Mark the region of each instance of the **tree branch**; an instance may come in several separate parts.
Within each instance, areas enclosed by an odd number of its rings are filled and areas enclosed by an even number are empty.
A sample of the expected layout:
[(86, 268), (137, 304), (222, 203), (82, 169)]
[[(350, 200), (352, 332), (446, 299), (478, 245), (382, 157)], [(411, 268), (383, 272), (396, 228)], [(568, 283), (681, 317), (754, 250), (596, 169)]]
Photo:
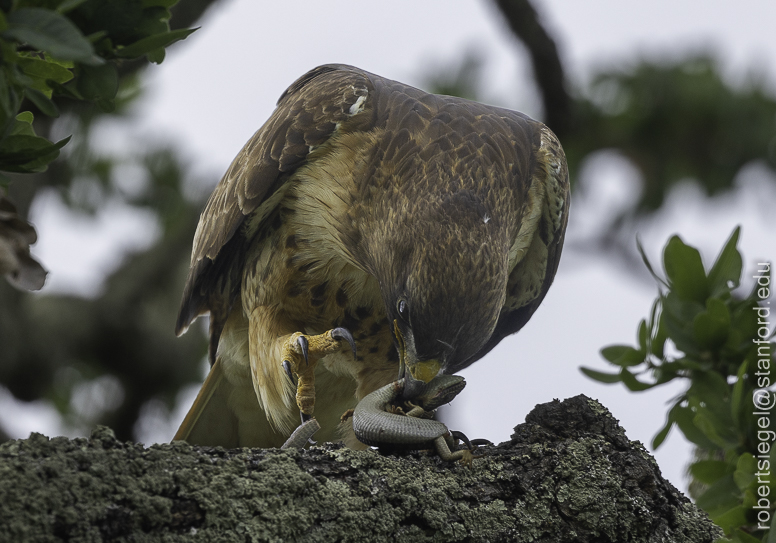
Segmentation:
[(722, 534), (704, 514), (662, 477), (656, 463), (640, 444), (629, 441), (615, 419), (598, 402), (581, 396), (539, 405), (516, 430), (510, 441), (487, 449), (483, 458), (476, 459), (473, 469), (446, 463), (424, 451), (396, 457), (372, 451), (353, 451), (334, 444), (304, 450), (199, 448), (180, 442), (149, 447), (117, 441), (110, 430), (101, 427), (88, 439), (47, 438), (39, 434), (0, 445), (0, 504), (4, 536), (14, 541), (49, 540), (238, 541), (488, 541), (601, 542), (658, 541), (710, 542)]
[(545, 122), (561, 140), (570, 131), (572, 124), (572, 101), (567, 90), (563, 66), (558, 53), (556, 43), (541, 23), (536, 11), (528, 0), (494, 0), (514, 35), (527, 47), (532, 63), (534, 75), (542, 97), (545, 113)]

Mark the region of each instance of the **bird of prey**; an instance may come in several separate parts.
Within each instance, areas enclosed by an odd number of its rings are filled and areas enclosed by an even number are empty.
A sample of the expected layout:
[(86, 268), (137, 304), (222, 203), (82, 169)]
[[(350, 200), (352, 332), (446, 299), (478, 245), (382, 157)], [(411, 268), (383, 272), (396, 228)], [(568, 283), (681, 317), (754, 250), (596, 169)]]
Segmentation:
[(175, 438), (202, 445), (279, 447), (302, 418), (314, 416), (322, 428), (315, 437), (325, 442), (342, 438), (350, 446), (359, 447), (348, 421), (341, 416), (368, 394), (401, 377), (406, 379), (405, 398), (412, 399), (413, 383), (428, 382), (438, 374), (453, 374), (479, 360), (504, 338), (524, 327), (548, 291), (558, 267), (569, 208), (568, 171), (562, 147), (549, 128), (523, 114), (454, 97), (435, 95), (348, 65), (323, 65), (304, 74), (283, 93), (273, 114), (240, 151), (209, 199), (196, 230), (189, 274), (175, 331), (180, 335), (200, 315), (210, 312), (210, 373)]

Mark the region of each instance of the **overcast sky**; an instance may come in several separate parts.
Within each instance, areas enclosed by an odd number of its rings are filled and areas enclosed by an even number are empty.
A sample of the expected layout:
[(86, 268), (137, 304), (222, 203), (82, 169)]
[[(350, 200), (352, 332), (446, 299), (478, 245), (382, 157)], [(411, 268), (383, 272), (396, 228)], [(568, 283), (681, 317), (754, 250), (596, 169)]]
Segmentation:
[[(487, 56), (484, 100), (542, 116), (525, 55), (488, 2), (469, 0), (396, 0), (378, 3), (229, 0), (221, 3), (199, 23), (203, 28), (170, 50), (163, 64), (148, 71), (145, 99), (139, 104), (140, 119), (129, 129), (107, 130), (102, 142), (109, 149), (155, 141), (177, 142), (212, 187), (245, 142), (269, 116), (281, 92), (301, 74), (320, 63), (348, 63), (422, 88), (428, 70), (449, 64), (473, 47)], [(677, 385), (635, 395), (618, 386), (602, 386), (581, 376), (580, 364), (607, 370), (597, 351), (611, 343), (634, 343), (638, 321), (647, 315), (657, 290), (611, 262), (565, 255), (550, 293), (530, 323), (520, 333), (503, 341), (490, 355), (462, 373), (469, 384), (446, 414), (453, 427), (470, 435), (503, 442), (536, 404), (583, 394), (599, 399), (621, 422), (629, 437), (647, 444), (664, 422), (667, 401), (684, 389)], [(742, 82), (751, 71), (767, 72), (772, 88), (776, 69), (776, 3), (770, 0), (683, 2), (660, 0), (649, 2), (536, 0), (537, 7), (557, 41), (571, 79), (583, 81), (595, 67), (632, 63), (639, 55), (653, 58), (682, 57), (686, 52), (711, 49), (717, 53), (731, 81)], [(33, 250), (51, 272), (47, 291), (67, 290), (89, 294), (127, 249), (148, 246), (158, 231), (147, 217), (115, 204), (95, 219), (70, 216), (63, 227), (64, 208), (53, 193), (36, 204), (31, 217), (38, 227), (40, 243)], [(743, 224), (742, 246), (747, 269), (776, 255), (773, 215), (776, 182), (766, 183), (764, 169), (752, 167), (738, 180), (745, 189), (735, 196), (703, 201), (690, 185), (676, 190), (656, 223), (641, 233), (648, 252), (656, 263), (663, 245), (673, 232), (701, 248), (708, 265), (736, 224)], [(587, 191), (573, 200), (567, 239), (572, 241), (600, 224), (600, 217), (631, 201), (640, 181), (625, 161), (603, 154), (586, 169)], [(26, 437), (32, 430), (52, 434), (61, 431), (53, 411), (40, 403), (16, 412), (17, 403), (0, 389), (0, 411), (16, 413), (0, 421), (13, 436)], [(674, 431), (655, 456), (664, 473), (678, 488), (686, 489), (682, 471), (690, 457), (690, 446)], [(146, 441), (168, 440), (194, 396), (190, 389), (165, 429), (149, 429)], [(66, 258), (76, 246), (83, 257), (76, 263)]]

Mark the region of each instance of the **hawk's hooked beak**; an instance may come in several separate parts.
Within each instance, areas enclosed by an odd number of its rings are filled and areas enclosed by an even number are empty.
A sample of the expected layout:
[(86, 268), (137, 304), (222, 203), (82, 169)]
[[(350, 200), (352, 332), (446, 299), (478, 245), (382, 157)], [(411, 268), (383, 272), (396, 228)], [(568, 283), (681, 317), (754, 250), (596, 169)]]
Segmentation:
[(439, 360), (433, 359), (420, 361), (414, 360), (408, 360), (407, 346), (403, 335), (398, 325), (398, 321), (394, 320), (394, 332), (399, 348), (400, 365), (398, 379), (405, 378), (404, 398), (414, 398), (422, 386), (432, 380), (439, 373), (441, 366)]

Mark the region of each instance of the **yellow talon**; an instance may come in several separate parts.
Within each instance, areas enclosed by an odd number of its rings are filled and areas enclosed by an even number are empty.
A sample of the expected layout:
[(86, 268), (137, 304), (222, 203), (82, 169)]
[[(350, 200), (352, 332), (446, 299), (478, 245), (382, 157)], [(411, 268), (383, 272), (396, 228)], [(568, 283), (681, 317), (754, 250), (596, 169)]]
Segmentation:
[(350, 333), (343, 328), (336, 328), (319, 335), (307, 336), (299, 332), (292, 334), (283, 345), (281, 352), (283, 363), (293, 375), (296, 375), (298, 380), (296, 398), (297, 404), (301, 412), (306, 415), (313, 415), (315, 399), (315, 368), (319, 359), (327, 355), (340, 351), (343, 347), (342, 340), (345, 340), (352, 350), (355, 358), (355, 343)]

